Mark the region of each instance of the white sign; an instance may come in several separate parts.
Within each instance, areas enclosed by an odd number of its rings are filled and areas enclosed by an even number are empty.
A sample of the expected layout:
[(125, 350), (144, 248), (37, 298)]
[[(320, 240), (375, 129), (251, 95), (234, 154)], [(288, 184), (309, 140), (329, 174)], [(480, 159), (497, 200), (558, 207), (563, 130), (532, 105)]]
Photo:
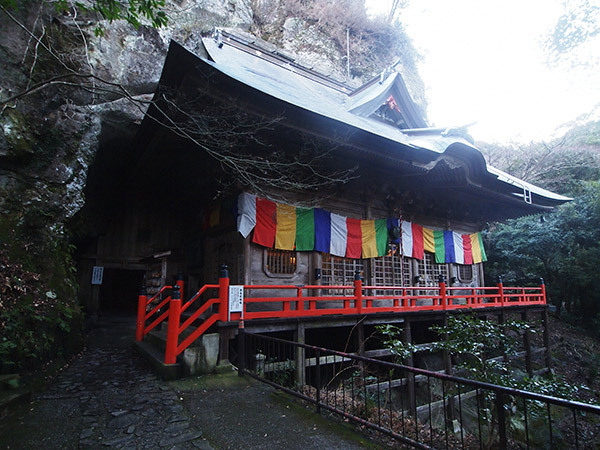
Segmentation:
[(244, 285), (230, 285), (229, 288), (229, 313), (238, 312), (243, 313), (244, 289)]
[(104, 267), (102, 266), (94, 266), (93, 268), (92, 275), (92, 279), (91, 284), (94, 285), (101, 285), (103, 281), (103, 275)]

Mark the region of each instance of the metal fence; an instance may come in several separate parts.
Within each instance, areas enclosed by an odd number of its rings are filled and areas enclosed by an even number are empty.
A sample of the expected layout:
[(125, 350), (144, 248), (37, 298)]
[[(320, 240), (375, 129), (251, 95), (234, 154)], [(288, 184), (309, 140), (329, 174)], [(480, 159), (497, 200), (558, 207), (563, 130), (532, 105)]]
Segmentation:
[(600, 439), (600, 407), (456, 377), (360, 356), (252, 333), (245, 333), (242, 328), (238, 337), (238, 368), (241, 374), (246, 374), (315, 405), (318, 413), (324, 409), (390, 436), (405, 444), (418, 448), (465, 448), (536, 449), (540, 448), (581, 449), (596, 448)]

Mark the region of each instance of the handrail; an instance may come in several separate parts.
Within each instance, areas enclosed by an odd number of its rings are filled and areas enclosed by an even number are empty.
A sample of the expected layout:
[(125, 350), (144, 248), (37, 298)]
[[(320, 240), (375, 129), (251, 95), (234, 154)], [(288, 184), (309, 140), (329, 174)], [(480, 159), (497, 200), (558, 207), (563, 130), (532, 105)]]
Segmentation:
[(145, 336), (160, 323), (166, 319), (168, 311), (163, 313), (148, 326), (145, 325), (148, 319), (160, 311), (166, 304), (170, 302), (170, 295), (166, 298), (155, 307), (148, 311), (147, 310), (149, 306), (163, 294), (166, 290), (174, 288), (173, 286), (165, 285), (153, 296), (149, 300), (144, 289), (141, 293), (138, 298), (137, 327), (136, 325), (136, 341), (142, 341)]
[(218, 288), (220, 286), (218, 285), (209, 285), (207, 284), (202, 287), (190, 300), (188, 300), (184, 306), (182, 306), (181, 312), (183, 312), (194, 302), (208, 289), (214, 288)]
[[(353, 285), (242, 285), (246, 295), (258, 291), (278, 291), (275, 295), (265, 296), (245, 295), (241, 313), (229, 313), (229, 276), (222, 276), (217, 284), (206, 284), (187, 301), (183, 303), (180, 298), (184, 282), (180, 280), (173, 286), (165, 286), (149, 300), (143, 293), (139, 296), (136, 340), (141, 341), (146, 334), (168, 318), (167, 349), (165, 356), (165, 364), (175, 364), (176, 357), (216, 322), (277, 318), (312, 317), (332, 315), (347, 315), (428, 311), (440, 311), (520, 305), (546, 305), (545, 288), (543, 284), (537, 287), (506, 287), (499, 283), (496, 287), (448, 286), (442, 282), (435, 286), (383, 286), (363, 285), (361, 280), (355, 280)], [(181, 314), (210, 289), (217, 289), (218, 296), (208, 300), (181, 324)], [(181, 342), (180, 337), (187, 329), (214, 305), (218, 305), (218, 311), (205, 318), (202, 324)], [(147, 307), (169, 288), (174, 293), (160, 302), (147, 313)], [(332, 295), (327, 291), (342, 291), (342, 295)], [(147, 321), (158, 315), (149, 326), (145, 325)], [(285, 295), (287, 291), (292, 291), (293, 295)], [(168, 302), (169, 308), (163, 311)], [(262, 305), (255, 308), (250, 305)]]

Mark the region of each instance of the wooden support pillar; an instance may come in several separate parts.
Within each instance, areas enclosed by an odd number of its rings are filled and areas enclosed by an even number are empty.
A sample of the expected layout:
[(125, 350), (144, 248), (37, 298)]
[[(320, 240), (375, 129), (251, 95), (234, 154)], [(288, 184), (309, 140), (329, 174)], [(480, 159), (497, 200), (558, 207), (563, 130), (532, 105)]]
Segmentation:
[[(451, 355), (449, 351), (447, 350), (443, 350), (443, 357), (444, 367), (445, 373), (449, 375), (453, 375), (453, 371)], [(444, 313), (443, 322), (443, 326), (446, 327), (448, 326), (448, 313), (446, 312)], [(444, 336), (444, 340), (448, 342), (448, 337), (447, 332)]]
[(229, 352), (229, 341), (235, 337), (237, 330), (232, 328), (221, 328), (219, 331), (219, 354), (218, 363), (219, 365), (228, 363), (230, 355)]
[(365, 348), (364, 330), (364, 326), (362, 320), (361, 318), (361, 320), (356, 326), (356, 353), (361, 356), (364, 356)]
[[(525, 352), (525, 356), (526, 370), (529, 377), (533, 377), (532, 353), (531, 340), (531, 332), (525, 331), (523, 335), (523, 340)], [(524, 322), (528, 323), (528, 314), (527, 309), (521, 313), (521, 318)]]
[[(415, 381), (413, 372), (408, 372), (405, 374), (407, 381), (407, 389), (408, 405), (410, 413), (414, 413), (416, 409), (415, 388)], [(411, 319), (406, 318), (404, 323), (403, 334), (403, 341), (408, 344), (412, 343)], [(410, 367), (414, 367), (414, 360), (412, 354), (404, 360), (404, 364)]]
[[(448, 350), (443, 350), (442, 353), (444, 368), (445, 373), (449, 375), (453, 374), (451, 355)], [(455, 416), (454, 412), (455, 410), (455, 403), (454, 398), (452, 395), (449, 399), (447, 407), (447, 420), (450, 421), (454, 420)], [(448, 326), (448, 312), (444, 312), (443, 319), (443, 326), (446, 327)], [(448, 338), (447, 332), (443, 337), (446, 342)]]
[(543, 344), (545, 348), (544, 354), (546, 367), (550, 372), (552, 368), (552, 361), (550, 349), (550, 343), (549, 322), (549, 318), (548, 307), (546, 307), (542, 310), (541, 317), (542, 315), (543, 337)]
[[(506, 329), (504, 325), (506, 321), (506, 315), (504, 309), (501, 309), (498, 317), (498, 321), (502, 328), (502, 333), (506, 335)], [(509, 362), (509, 359), (504, 345), (502, 343), (502, 352), (503, 360), (505, 363)]]
[[(295, 380), (296, 386), (300, 387), (305, 385), (305, 349), (301, 347), (296, 347), (295, 352)], [(296, 329), (294, 338), (297, 343), (305, 344), (305, 327), (304, 323), (299, 322)]]

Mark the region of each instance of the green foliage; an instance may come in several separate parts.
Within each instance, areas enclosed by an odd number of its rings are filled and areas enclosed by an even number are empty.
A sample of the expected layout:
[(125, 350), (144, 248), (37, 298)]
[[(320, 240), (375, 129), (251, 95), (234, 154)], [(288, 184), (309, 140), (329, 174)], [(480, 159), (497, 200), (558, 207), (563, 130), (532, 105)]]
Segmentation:
[(396, 362), (402, 364), (404, 360), (411, 356), (417, 351), (417, 348), (414, 344), (403, 341), (402, 336), (402, 331), (399, 327), (388, 324), (383, 325), (377, 325), (376, 328), (377, 332), (383, 337), (383, 345), (390, 350)]
[(537, 284), (538, 276), (543, 277), (547, 285), (548, 300), (561, 310), (565, 310), (583, 323), (589, 325), (598, 320), (600, 313), (600, 291), (597, 286), (597, 264), (600, 258), (600, 183), (595, 181), (580, 183), (580, 192), (573, 202), (560, 206), (555, 212), (541, 216), (526, 217), (511, 221), (493, 228), (484, 233), (484, 239), (488, 252), (487, 277), (493, 283), (500, 274), (504, 277), (505, 285)]
[(502, 359), (492, 358), (503, 354), (510, 356), (518, 352), (522, 334), (526, 331), (534, 332), (529, 325), (523, 322), (509, 319), (502, 324), (493, 321), (480, 319), (475, 313), (450, 315), (446, 326), (435, 325), (429, 328), (440, 336), (440, 340), (431, 344), (427, 348), (402, 341), (401, 331), (398, 327), (387, 325), (378, 326), (377, 330), (384, 338), (384, 344), (400, 362), (413, 354), (416, 350), (439, 351), (448, 351), (458, 361), (455, 366), (458, 371), (464, 371), (470, 378), (494, 384), (511, 385), (514, 379), (508, 363)]
[(533, 332), (529, 325), (521, 321), (507, 320), (502, 324), (489, 320), (483, 320), (473, 313), (469, 314), (451, 315), (446, 326), (434, 326), (430, 328), (444, 338), (432, 346), (433, 350), (445, 350), (460, 360), (455, 368), (459, 371), (465, 371), (470, 378), (494, 384), (510, 385), (514, 380), (508, 361), (492, 358), (503, 354), (510, 356), (515, 355), (519, 348), (521, 335), (526, 331)]
[[(99, 14), (101, 18), (110, 22), (118, 20), (124, 20), (137, 29), (142, 25), (144, 20), (148, 21), (152, 27), (157, 28), (165, 26), (168, 22), (168, 18), (164, 10), (165, 0), (93, 0), (90, 5), (82, 2), (70, 0), (56, 0), (54, 3), (57, 11), (64, 12), (75, 8), (85, 13), (95, 12)], [(26, 6), (34, 1), (21, 1), (20, 3), (16, 0), (0, 0), (0, 6), (7, 8), (14, 9), (20, 6)], [(103, 29), (101, 24), (97, 23), (95, 30), (96, 35), (103, 35)]]
[[(77, 302), (73, 266), (71, 258), (71, 248), (49, 230), (39, 227), (45, 220), (45, 216), (32, 213), (5, 214), (0, 221), (0, 373), (32, 369), (53, 358), (79, 350), (82, 342), (82, 313)], [(27, 236), (37, 236), (41, 238), (35, 241)]]
[[(534, 333), (528, 324), (520, 321), (508, 320), (502, 323), (481, 319), (473, 313), (450, 315), (446, 326), (431, 326), (431, 330), (439, 333), (440, 341), (432, 344), (427, 349), (431, 351), (448, 351), (458, 362), (455, 366), (458, 372), (466, 374), (468, 378), (488, 383), (510, 387), (541, 394), (569, 399), (576, 399), (580, 390), (586, 388), (570, 384), (555, 376), (535, 376), (530, 378), (518, 370), (513, 369), (502, 355), (511, 356), (518, 352), (523, 333)], [(547, 407), (545, 403), (529, 400), (525, 409), (522, 398), (504, 395), (502, 406), (514, 443), (527, 443), (536, 448), (547, 448), (549, 438), (547, 423)], [(498, 405), (499, 397), (491, 391), (482, 390), (477, 399), (476, 413), (472, 411), (477, 424), (472, 432), (481, 434), (484, 448), (496, 448), (499, 426)], [(405, 359), (416, 350), (415, 346), (402, 342), (400, 329), (391, 325), (378, 326), (378, 330), (384, 337), (384, 343), (397, 357)], [(566, 411), (555, 409), (552, 416), (555, 423), (560, 423)], [(448, 387), (445, 394), (449, 397), (456, 395), (456, 388)], [(553, 429), (553, 437), (556, 443), (559, 437), (560, 428)], [(420, 352), (425, 349), (420, 345)], [(469, 409), (465, 404), (462, 408)]]

